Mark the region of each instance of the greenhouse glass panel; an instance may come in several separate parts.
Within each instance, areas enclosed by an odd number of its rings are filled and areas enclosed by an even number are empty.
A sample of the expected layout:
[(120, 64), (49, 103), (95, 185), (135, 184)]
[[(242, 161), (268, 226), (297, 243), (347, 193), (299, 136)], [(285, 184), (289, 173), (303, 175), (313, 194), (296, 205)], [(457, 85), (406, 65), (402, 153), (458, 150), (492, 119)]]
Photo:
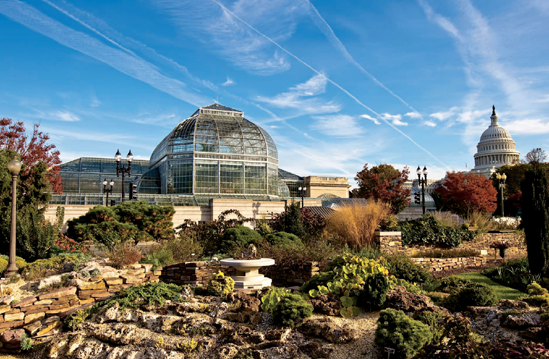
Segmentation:
[(218, 161), (200, 161), (195, 164), (195, 193), (219, 193), (218, 178)]
[(242, 163), (232, 163), (222, 163), (220, 167), (220, 192), (227, 194), (239, 194), (244, 193), (243, 188), (243, 167)]

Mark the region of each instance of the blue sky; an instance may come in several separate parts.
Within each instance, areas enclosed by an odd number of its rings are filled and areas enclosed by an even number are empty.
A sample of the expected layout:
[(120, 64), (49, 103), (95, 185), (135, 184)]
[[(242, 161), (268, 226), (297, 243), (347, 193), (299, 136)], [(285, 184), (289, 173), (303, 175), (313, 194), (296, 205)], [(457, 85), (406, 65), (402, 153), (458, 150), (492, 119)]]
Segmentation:
[(481, 133), (490, 124), (491, 105), (495, 104), (502, 125), (510, 131), (522, 156), (535, 147), (547, 148), (549, 128), (549, 46), (549, 2), (545, 0), (516, 1), (426, 0), (349, 1), (265, 0), (126, 0), (116, 1), (52, 0), (32, 1), (0, 0), (0, 116), (39, 124), (60, 150), (64, 162), (82, 156), (113, 156), (118, 148), (125, 154), (131, 148), (137, 158), (148, 159), (155, 146), (178, 124), (200, 107), (217, 102), (244, 111), (246, 117), (266, 129), (278, 144), (280, 167), (302, 175), (326, 175), (352, 177), (366, 164), (389, 163), (401, 168), (427, 165), (433, 178), (441, 178), (447, 170), (470, 170)]

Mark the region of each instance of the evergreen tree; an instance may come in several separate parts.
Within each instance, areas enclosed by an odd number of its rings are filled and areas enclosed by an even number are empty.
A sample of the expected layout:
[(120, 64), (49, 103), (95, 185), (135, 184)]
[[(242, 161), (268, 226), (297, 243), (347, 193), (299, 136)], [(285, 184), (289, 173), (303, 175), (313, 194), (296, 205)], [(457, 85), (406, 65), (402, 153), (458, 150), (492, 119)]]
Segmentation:
[(547, 274), (549, 271), (549, 223), (549, 192), (547, 179), (545, 169), (540, 166), (536, 166), (533, 170), (527, 171), (521, 186), (522, 192), (522, 224), (525, 231), (527, 246), (529, 265), (530, 269), (533, 274)]

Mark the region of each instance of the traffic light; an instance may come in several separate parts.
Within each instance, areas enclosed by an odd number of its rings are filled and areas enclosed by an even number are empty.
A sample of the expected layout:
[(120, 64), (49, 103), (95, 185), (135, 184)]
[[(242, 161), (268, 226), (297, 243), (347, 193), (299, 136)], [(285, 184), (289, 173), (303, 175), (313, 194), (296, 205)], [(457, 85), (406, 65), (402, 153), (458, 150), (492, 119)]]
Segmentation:
[(138, 195), (137, 184), (131, 184), (130, 187), (130, 200), (138, 200)]
[(421, 205), (421, 201), (420, 197), (422, 195), (418, 192), (414, 192), (414, 202), (419, 205), (420, 203)]

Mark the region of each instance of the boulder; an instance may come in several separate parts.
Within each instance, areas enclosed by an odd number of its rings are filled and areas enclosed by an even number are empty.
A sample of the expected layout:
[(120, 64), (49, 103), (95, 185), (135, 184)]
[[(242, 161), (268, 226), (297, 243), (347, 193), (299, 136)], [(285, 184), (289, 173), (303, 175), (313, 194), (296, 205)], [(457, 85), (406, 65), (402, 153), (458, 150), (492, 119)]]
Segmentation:
[(319, 295), (315, 298), (309, 301), (311, 305), (313, 305), (315, 312), (319, 312), (326, 315), (331, 316), (339, 316), (342, 305), (340, 299), (336, 295), (331, 294), (327, 295)]
[(328, 358), (333, 350), (333, 348), (327, 347), (323, 347), (322, 343), (318, 341), (313, 341), (306, 344), (301, 345), (299, 348), (301, 351), (313, 359)]
[(311, 319), (305, 320), (298, 330), (305, 335), (321, 338), (323, 338), (332, 343), (341, 344), (351, 342), (357, 338), (357, 331), (346, 326), (341, 326), (335, 323), (330, 318), (321, 318), (319, 319)]
[(258, 312), (260, 311), (261, 301), (257, 298), (242, 292), (233, 292), (228, 295), (228, 301), (234, 304), (239, 304), (239, 308), (232, 311), (245, 311)]
[(21, 340), (21, 336), (25, 333), (25, 329), (16, 329), (12, 330), (8, 330), (1, 333), (0, 334), (0, 342), (3, 344), (15, 345), (20, 346)]
[(413, 293), (408, 292), (405, 287), (401, 286), (397, 286), (396, 288), (388, 292), (387, 295), (385, 305), (387, 308), (391, 308), (404, 311), (405, 312), (415, 312), (431, 306), (433, 305), (431, 299), (427, 296), (421, 294)]
[(532, 327), (541, 326), (541, 319), (539, 314), (531, 313), (524, 313), (526, 314), (514, 315), (509, 315), (501, 325), (505, 327), (510, 328), (518, 329)]

